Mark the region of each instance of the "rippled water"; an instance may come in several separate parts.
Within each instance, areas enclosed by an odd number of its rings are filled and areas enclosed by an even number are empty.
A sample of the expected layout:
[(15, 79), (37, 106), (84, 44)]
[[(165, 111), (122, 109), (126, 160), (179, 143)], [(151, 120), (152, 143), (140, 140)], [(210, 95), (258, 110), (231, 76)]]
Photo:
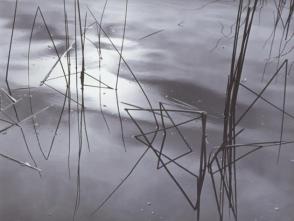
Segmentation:
[[(185, 102), (196, 109), (208, 112), (207, 132), (208, 151), (220, 144), (222, 133), (222, 121), (220, 117), (224, 109), (225, 92), (230, 65), (232, 47), (231, 28), (236, 16), (236, 3), (221, 1), (212, 4), (202, 1), (141, 0), (129, 2), (125, 41), (123, 55), (129, 66), (143, 86), (153, 106), (157, 108), (159, 100), (172, 108), (179, 107), (178, 101)], [(165, 171), (156, 169), (157, 160), (151, 152), (147, 154), (133, 173), (102, 209), (93, 216), (88, 216), (126, 175), (146, 148), (133, 138), (138, 132), (123, 109), (132, 107), (126, 103), (148, 108), (147, 101), (127, 66), (122, 64), (117, 93), (113, 90), (103, 89), (99, 100), (99, 90), (93, 86), (85, 89), (86, 119), (91, 151), (84, 144), (81, 161), (81, 191), (80, 206), (75, 220), (152, 220), (185, 221), (196, 220), (196, 215)], [(43, 158), (36, 142), (31, 122), (27, 121), (22, 125), (32, 153), (42, 171), (42, 175), (0, 157), (0, 220), (72, 220), (76, 196), (78, 142), (76, 110), (71, 111), (71, 156), (70, 161), (71, 179), (68, 175), (68, 113), (66, 108), (49, 161)], [(239, 220), (292, 220), (294, 202), (292, 198), (294, 177), (292, 172), (294, 155), (293, 146), (289, 145), (282, 148), (280, 163), (276, 164), (277, 148), (264, 149), (251, 155), (238, 163)], [(47, 82), (50, 87), (39, 85), (58, 58), (39, 16), (33, 36), (30, 58), (30, 83), (34, 110), (38, 111), (45, 107), (55, 105), (37, 116), (38, 130), (42, 146), (48, 152), (63, 102), (63, 97), (59, 92), (65, 93), (65, 85), (59, 65), (55, 68)], [(21, 120), (30, 115), (28, 91), (14, 89), (27, 87), (28, 82), (27, 67), (30, 32), (37, 5), (42, 10), (59, 52), (65, 52), (63, 6), (60, 0), (44, 1), (30, 0), (19, 2), (9, 73), (9, 81), (15, 97), (24, 99), (18, 105)], [(272, 32), (272, 5), (264, 8), (255, 20), (246, 58), (242, 83), (259, 92), (275, 71), (276, 64), (269, 65), (266, 71), (265, 80), (261, 80), (265, 62), (270, 48), (264, 44)], [(86, 71), (97, 79), (86, 77), (87, 84), (96, 86), (99, 78), (111, 88), (115, 88), (119, 56), (107, 38), (103, 34), (101, 39), (102, 55), (100, 71), (98, 65), (97, 47), (98, 43), (95, 26), (89, 26), (87, 36), (91, 41), (86, 42), (85, 49)], [(239, 139), (239, 143), (279, 140), (281, 114), (260, 100), (240, 123), (240, 128), (246, 128)], [(125, 1), (110, 0), (107, 5), (102, 26), (117, 48), (121, 47)], [(5, 88), (5, 74), (14, 2), (2, 0), (0, 6), (1, 49), (0, 54), (1, 88)], [(0, 153), (4, 153), (26, 162), (31, 162), (19, 128), (15, 127), (0, 136)], [(217, 220), (217, 210), (209, 178), (205, 181), (201, 214), (202, 220)], [(192, 169), (199, 160), (199, 125), (189, 124), (181, 128), (197, 153), (181, 162)], [(263, 96), (281, 107), (283, 97), (283, 78), (279, 76)], [(195, 180), (173, 167), (177, 177), (190, 194), (195, 194)], [(81, 1), (83, 16), (88, 7), (100, 18), (104, 3), (91, 0)], [(243, 112), (255, 97), (242, 88), (239, 96), (238, 111)], [(288, 77), (287, 98), (287, 111), (294, 115), (293, 88), (293, 74)], [(172, 154), (177, 154), (182, 145), (172, 131), (168, 136), (168, 151)], [(147, 129), (154, 127), (151, 114), (139, 112), (135, 115)], [(67, 2), (71, 37), (70, 42), (74, 41), (74, 10), (72, 1)], [(293, 140), (293, 119), (286, 118), (284, 139)], [(118, 117), (117, 102), (122, 116), (127, 153), (123, 147), (120, 121)], [(110, 131), (108, 131), (99, 108), (100, 100)], [(94, 20), (88, 11), (88, 26)], [(178, 120), (186, 118), (179, 114), (173, 117)], [(293, 63), (293, 52), (286, 57)], [(75, 97), (75, 85), (71, 85)], [(155, 35), (143, 37), (158, 31)]]

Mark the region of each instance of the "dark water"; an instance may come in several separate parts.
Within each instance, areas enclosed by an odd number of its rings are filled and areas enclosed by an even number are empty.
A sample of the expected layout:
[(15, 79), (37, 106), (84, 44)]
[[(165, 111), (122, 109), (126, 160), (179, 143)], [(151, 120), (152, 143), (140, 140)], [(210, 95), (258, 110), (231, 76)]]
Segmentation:
[[(207, 131), (208, 151), (220, 144), (222, 136), (222, 115), (224, 108), (225, 92), (231, 57), (232, 42), (230, 30), (236, 16), (236, 3), (224, 1), (206, 5), (207, 2), (186, 0), (181, 2), (172, 0), (158, 1), (141, 1), (129, 1), (125, 41), (123, 55), (129, 66), (143, 86), (154, 108), (159, 108), (159, 101), (171, 108), (179, 107), (179, 101), (208, 113)], [(139, 132), (123, 109), (132, 107), (126, 103), (148, 108), (146, 100), (126, 65), (122, 65), (118, 89), (118, 100), (114, 90), (102, 89), (101, 103), (110, 131), (108, 131), (100, 110), (99, 89), (89, 87), (85, 90), (86, 118), (90, 147), (90, 153), (84, 136), (80, 167), (80, 206), (75, 220), (152, 220), (185, 221), (196, 220), (196, 214), (165, 171), (156, 169), (157, 159), (151, 151), (147, 153), (134, 172), (98, 213), (93, 216), (89, 215), (128, 173), (146, 147), (133, 138)], [(33, 131), (32, 120), (27, 120), (21, 124), (32, 155), (42, 170), (42, 177), (35, 171), (0, 157), (0, 220), (69, 220), (73, 218), (77, 187), (78, 149), (77, 116), (74, 103), (70, 112), (66, 107), (49, 160), (43, 158)], [(239, 220), (276, 220), (291, 221), (294, 216), (293, 186), (294, 178), (292, 173), (294, 153), (292, 144), (282, 147), (279, 165), (277, 161), (277, 147), (262, 149), (237, 163)], [(60, 65), (50, 74), (49, 87), (39, 85), (57, 59), (51, 42), (39, 16), (33, 36), (30, 58), (30, 84), (34, 112), (50, 106), (47, 110), (36, 116), (38, 132), (44, 152), (48, 153), (64, 99), (65, 85), (62, 75)], [(27, 87), (28, 77), (27, 63), (30, 32), (36, 8), (39, 4), (60, 54), (66, 50), (64, 40), (64, 18), (62, 1), (19, 1), (9, 72), (9, 80), (14, 97), (23, 99), (17, 106), (20, 120), (30, 116), (28, 91), (15, 89)], [(242, 82), (256, 91), (260, 91), (275, 71), (276, 63), (268, 65), (263, 82), (262, 74), (269, 51), (269, 45), (263, 46), (272, 31), (272, 6), (268, 5), (256, 16), (246, 58)], [(260, 100), (240, 123), (240, 128), (246, 128), (237, 141), (243, 143), (280, 140), (281, 113)], [(99, 72), (97, 50), (88, 40), (85, 46), (86, 71), (114, 88), (119, 57), (107, 38), (101, 35), (102, 54), (101, 67)], [(0, 5), (1, 49), (0, 53), (1, 87), (6, 89), (5, 74), (13, 13), (14, 1), (1, 0)], [(107, 5), (103, 22), (103, 28), (117, 47), (121, 46), (125, 2), (110, 0)], [(33, 165), (19, 127), (13, 127), (0, 136), (0, 152)], [(199, 161), (199, 142), (200, 136), (198, 124), (188, 124), (180, 128), (192, 145), (195, 153), (184, 158), (181, 163), (190, 168), (196, 167)], [(201, 208), (201, 220), (217, 220), (217, 211), (210, 179), (205, 179)], [(281, 74), (263, 96), (281, 107), (283, 98), (283, 78)], [(179, 169), (171, 167), (172, 171), (189, 193), (195, 195), (195, 180)], [(168, 152), (175, 155), (182, 151), (183, 145), (175, 135), (177, 131), (171, 131), (167, 137)], [(240, 89), (238, 110), (241, 114), (255, 97), (248, 91)], [(294, 115), (293, 88), (293, 73), (288, 76), (287, 97), (287, 112)], [(104, 2), (81, 1), (83, 17), (88, 7), (100, 18)], [(139, 112), (134, 115), (149, 130), (155, 126), (150, 113)], [(74, 41), (74, 10), (72, 1), (67, 1), (71, 37), (70, 42)], [(284, 139), (293, 140), (293, 119), (286, 116)], [(68, 116), (69, 112), (71, 116), (71, 153), (70, 160), (71, 178), (68, 173)], [(117, 110), (118, 101), (122, 118), (127, 152), (125, 152), (121, 138), (122, 132)], [(96, 29), (92, 26), (87, 31), (87, 37), (97, 45)], [(182, 114), (172, 116), (179, 121), (188, 117)], [(97, 80), (86, 78), (87, 84), (97, 85)], [(88, 25), (94, 20), (88, 11)], [(293, 51), (286, 56), (293, 63)], [(13, 118), (13, 108), (6, 111)], [(145, 38), (143, 37), (158, 31), (158, 33)], [(228, 216), (226, 220), (234, 220)]]

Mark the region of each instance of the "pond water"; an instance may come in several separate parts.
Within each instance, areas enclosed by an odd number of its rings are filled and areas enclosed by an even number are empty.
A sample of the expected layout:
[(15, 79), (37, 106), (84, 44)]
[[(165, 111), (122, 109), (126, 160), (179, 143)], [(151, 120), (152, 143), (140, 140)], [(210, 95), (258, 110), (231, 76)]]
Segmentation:
[[(0, 118), (22, 122), (0, 134), (0, 153), (31, 165), (40, 168), (42, 173), (0, 156), (0, 220), (113, 220), (146, 220), (191, 221), (196, 219), (196, 214), (164, 168), (157, 170), (157, 156), (150, 150), (145, 154), (146, 146), (136, 140), (134, 136), (140, 133), (124, 109), (129, 108), (140, 108), (129, 112), (146, 132), (155, 130), (154, 116), (146, 110), (150, 108), (147, 97), (154, 108), (160, 109), (159, 102), (167, 109), (186, 108), (207, 112), (207, 153), (221, 144), (222, 137), (225, 94), (232, 53), (233, 31), (238, 6), (236, 1), (140, 0), (128, 2), (127, 18), (123, 51), (117, 90), (115, 90), (124, 27), (125, 1), (109, 0), (106, 5), (102, 23), (103, 30), (100, 41), (101, 55), (97, 53), (99, 45), (95, 21), (89, 10), (100, 20), (105, 1), (81, 0), (82, 27), (86, 26), (85, 53), (85, 87), (84, 92), (85, 114), (79, 115), (82, 100), (81, 93), (80, 77), (74, 74), (75, 70), (74, 49), (71, 53), (71, 103), (65, 100), (66, 84), (60, 63), (54, 66), (58, 59), (55, 49), (39, 13), (31, 42), (30, 56), (28, 52), (31, 31), (36, 10), (40, 7), (60, 56), (66, 51), (63, 0), (44, 1), (36, 0), (19, 1), (10, 60), (8, 80), (14, 98), (18, 100), (14, 108), (7, 96), (8, 90), (5, 81), (8, 53), (15, 1), (1, 0), (0, 5), (0, 29), (1, 37), (0, 66), (1, 106), (2, 110)], [(276, 220), (291, 221), (294, 216), (293, 207), (294, 177), (292, 172), (294, 156), (293, 144), (282, 146), (279, 163), (277, 163), (278, 147), (264, 148), (237, 162), (238, 204), (239, 220), (266, 221)], [(278, 64), (276, 59), (268, 65), (263, 75), (264, 68), (270, 52), (269, 38), (273, 30), (273, 5), (269, 3), (256, 14), (244, 66), (242, 83), (255, 91), (260, 92), (275, 72)], [(238, 143), (280, 141), (281, 112), (260, 99), (238, 125), (238, 129), (245, 128), (238, 138)], [(178, 126), (194, 151), (177, 161), (183, 167), (196, 171), (200, 161), (201, 131), (200, 121)], [(211, 181), (208, 174), (205, 179), (201, 199), (201, 220), (218, 220), (218, 214)], [(288, 141), (293, 140), (294, 90), (293, 69), (287, 78), (286, 112), (283, 139)], [(187, 151), (178, 131), (174, 127), (166, 133), (165, 153), (173, 157)], [(264, 93), (263, 97), (279, 107), (283, 107), (283, 94), (284, 76), (282, 71)], [(69, 30), (69, 43), (78, 48), (77, 63), (79, 71), (82, 67), (81, 38), (75, 39), (74, 18), (74, 1), (66, 1)], [(196, 179), (173, 164), (169, 169), (191, 198), (195, 201)], [(237, 108), (239, 116), (257, 96), (244, 88), (240, 88)], [(132, 173), (99, 211), (92, 213), (128, 174), (143, 154), (143, 158)], [(192, 114), (170, 112), (176, 123), (191, 119)], [(287, 47), (290, 51), (283, 59), (288, 58), (290, 65), (293, 61), (293, 42), (289, 41)], [(160, 133), (153, 144), (159, 149), (164, 135)], [(224, 220), (234, 220), (232, 214), (226, 214)], [(81, 140), (78, 128), (85, 128)], [(31, 117), (30, 101), (36, 116)], [(1, 129), (7, 127), (7, 122), (1, 121)], [(66, 56), (60, 59), (66, 68)], [(279, 33), (274, 44), (279, 45)], [(277, 53), (278, 47), (274, 47), (273, 54)], [(166, 124), (171, 125), (172, 121), (167, 119)], [(78, 198), (78, 209), (74, 210)], [(45, 159), (41, 152), (50, 157)], [(39, 85), (46, 78), (46, 84)]]

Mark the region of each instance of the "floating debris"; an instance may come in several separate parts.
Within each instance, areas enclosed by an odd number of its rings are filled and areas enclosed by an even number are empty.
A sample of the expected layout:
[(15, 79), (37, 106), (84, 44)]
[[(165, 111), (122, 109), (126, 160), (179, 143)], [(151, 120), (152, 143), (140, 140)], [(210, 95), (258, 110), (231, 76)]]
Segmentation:
[(31, 165), (30, 163), (26, 162), (20, 161), (9, 156), (4, 154), (0, 153), (0, 157), (4, 158), (11, 161), (18, 163), (19, 165), (27, 167), (38, 171), (39, 172), (43, 171), (39, 168)]
[(17, 99), (10, 95), (9, 92), (8, 92), (2, 88), (1, 87), (1, 92), (2, 90), (7, 97), (8, 97), (11, 102), (16, 103), (17, 101)]
[(153, 35), (160, 33), (164, 31), (164, 29), (163, 29), (153, 32), (152, 33), (142, 37), (137, 40), (142, 40), (147, 38)]
[(279, 211), (281, 209), (279, 207), (275, 207), (274, 209), (275, 211)]
[(177, 25), (181, 27), (183, 27), (184, 21), (180, 21)]

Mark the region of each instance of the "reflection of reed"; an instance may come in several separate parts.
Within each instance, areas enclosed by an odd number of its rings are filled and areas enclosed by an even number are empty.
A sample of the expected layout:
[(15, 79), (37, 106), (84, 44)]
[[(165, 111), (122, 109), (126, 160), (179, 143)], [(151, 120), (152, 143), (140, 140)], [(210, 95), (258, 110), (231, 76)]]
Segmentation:
[[(197, 219), (200, 220), (200, 198), (202, 191), (203, 184), (205, 176), (206, 166), (206, 113), (202, 111), (181, 110), (173, 109), (166, 109), (162, 103), (159, 103), (159, 109), (146, 110), (142, 109), (125, 109), (134, 123), (137, 127), (140, 133), (140, 135), (135, 138), (153, 151), (158, 160), (157, 165), (157, 169), (161, 169), (163, 167), (172, 179), (186, 199), (187, 201), (194, 210), (197, 210)], [(179, 164), (175, 161), (181, 158), (192, 152), (191, 146), (185, 138), (179, 128), (179, 126), (198, 119), (200, 119), (202, 123), (202, 133), (200, 153), (199, 172), (196, 174)], [(187, 172), (191, 175), (195, 177), (197, 181), (197, 191), (196, 202), (194, 202), (173, 174), (171, 170), (166, 166), (171, 163), (172, 163)], [(172, 128), (175, 128), (183, 142), (189, 150), (189, 151), (182, 154), (174, 158), (168, 157), (168, 155), (164, 154), (164, 149), (166, 137), (166, 131)], [(162, 128), (154, 131), (145, 132), (139, 124), (130, 113), (132, 111), (150, 111), (160, 113), (160, 117)], [(197, 116), (190, 120), (176, 124), (170, 114), (170, 112), (183, 113), (188, 113)], [(159, 131), (163, 131), (163, 138), (160, 146), (160, 150), (155, 148), (153, 142), (154, 140), (150, 141), (147, 136), (147, 134), (151, 134), (153, 133), (157, 135)], [(168, 118), (173, 125), (168, 127), (165, 126), (164, 115)], [(167, 159), (168, 161), (164, 163), (163, 158)]]
[[(236, 108), (238, 92), (246, 53), (253, 20), (258, 0), (254, 1), (253, 5), (248, 4), (246, 14), (244, 20), (243, 35), (240, 40), (239, 38), (241, 30), (241, 25), (243, 21), (242, 11), (244, 10), (244, 4), (242, 0), (240, 0), (238, 10), (236, 21), (235, 31), (230, 74), (228, 80), (224, 114), (223, 137), (223, 141), (213, 157), (209, 160), (209, 170), (212, 182), (220, 220), (224, 220), (224, 209), (227, 202), (228, 206), (236, 221), (238, 216), (237, 197), (237, 177), (236, 164), (230, 162), (235, 162), (236, 156), (236, 149), (227, 147), (236, 144)], [(220, 168), (218, 174), (219, 179), (217, 183), (215, 176), (212, 172), (212, 164), (216, 164)], [(218, 157), (220, 157), (220, 161)]]
[[(17, 14), (18, 0), (16, 0), (15, 5), (14, 11), (13, 22), (12, 26), (10, 42), (9, 47), (9, 51), (7, 59), (7, 64), (6, 69), (5, 80), (8, 91), (8, 93), (5, 93), (10, 99), (12, 103), (13, 110), (16, 118), (16, 123), (14, 120), (13, 124), (4, 130), (5, 131), (11, 128), (12, 126), (17, 125), (20, 129), (21, 134), (26, 148), (31, 160), (32, 160), (34, 167), (30, 166), (28, 167), (34, 168), (38, 168), (37, 164), (33, 156), (32, 155), (30, 148), (27, 142), (27, 139), (24, 132), (23, 128), (17, 123), (20, 122), (20, 121), (17, 110), (14, 104), (16, 103), (16, 100), (12, 99), (13, 98), (11, 90), (8, 79), (9, 79), (9, 72), (10, 64), (11, 52), (13, 41), (15, 26), (16, 18)], [(41, 177), (41, 170), (38, 170), (38, 171)], [(16, 160), (13, 161), (20, 163), (20, 161)], [(13, 160), (11, 159), (13, 158), (8, 157), (5, 158)], [(31, 164), (26, 164), (26, 166), (30, 165)], [(4, 155), (0, 155), (3, 157), (4, 157)], [(2, 109), (1, 112), (3, 113)]]
[[(279, 159), (281, 146), (292, 143), (292, 141), (283, 141), (284, 121), (285, 115), (292, 117), (289, 113), (285, 112), (287, 78), (288, 72), (288, 61), (285, 60), (268, 82), (261, 92), (257, 93), (240, 82), (251, 28), (258, 1), (255, 0), (253, 5), (248, 5), (246, 17), (244, 19), (243, 36), (239, 44), (239, 34), (242, 21), (243, 2), (240, 0), (239, 7), (239, 11), (237, 17), (233, 54), (231, 64), (231, 70), (228, 82), (226, 98), (226, 103), (224, 115), (224, 126), (223, 143), (215, 152), (210, 154), (208, 167), (213, 185), (220, 220), (224, 220), (224, 207), (227, 201), (229, 207), (236, 221), (238, 216), (237, 201), (237, 179), (236, 162), (261, 149), (266, 147), (279, 146), (278, 160)], [(252, 108), (259, 99), (261, 99), (275, 108), (282, 112), (280, 139), (279, 141), (266, 142), (242, 144), (236, 144), (236, 138), (243, 130), (237, 133), (236, 128), (242, 120)], [(283, 103), (283, 107), (281, 108), (264, 98), (262, 96), (265, 91), (284, 66), (285, 66), (285, 73)], [(255, 95), (256, 97), (244, 112), (236, 119), (236, 108), (239, 86), (243, 87)], [(253, 147), (243, 155), (237, 156), (237, 147)], [(213, 170), (214, 165), (217, 169)], [(216, 177), (219, 179), (217, 183)]]
[[(96, 23), (96, 26), (102, 31), (104, 35), (109, 41), (111, 45), (115, 51), (119, 56), (121, 60), (124, 64), (142, 92), (147, 102), (149, 107), (152, 109), (152, 105), (150, 100), (147, 95), (140, 82), (137, 78), (135, 74), (130, 67), (124, 58), (122, 54), (119, 50), (115, 45), (109, 36), (103, 28), (96, 18), (93, 12), (88, 8), (89, 11)], [(120, 115), (119, 106), (118, 95), (117, 97), (117, 102), (118, 113), (121, 127), (122, 139), (124, 143), (123, 129), (122, 120)], [(153, 117), (156, 123), (157, 128), (158, 126), (157, 120), (155, 115), (153, 115)], [(127, 6), (126, 7), (127, 9)]]
[[(99, 211), (108, 201), (113, 195), (122, 185), (133, 172), (143, 158), (146, 154), (148, 150), (152, 150), (157, 158), (157, 169), (162, 169), (163, 167), (175, 183), (193, 209), (197, 211), (198, 217), (200, 217), (200, 198), (205, 175), (206, 165), (206, 113), (201, 111), (194, 111), (182, 109), (166, 109), (162, 103), (159, 103), (159, 109), (150, 109), (140, 108), (126, 109), (126, 111), (133, 122), (136, 126), (140, 134), (135, 136), (136, 139), (147, 147), (146, 149), (131, 169), (130, 171), (97, 208), (92, 212), (92, 216)], [(199, 169), (198, 174), (184, 167), (184, 166), (177, 162), (179, 159), (193, 152), (191, 146), (184, 136), (179, 127), (179, 126), (196, 121), (201, 119), (202, 125), (202, 139), (201, 143), (200, 154)], [(197, 201), (193, 202), (192, 198), (183, 187), (176, 178), (173, 173), (168, 167), (169, 163), (175, 165), (184, 171), (188, 174), (193, 176), (197, 181), (197, 193), (196, 200)], [(179, 155), (173, 158), (167, 155), (164, 150), (167, 131), (171, 129), (175, 129), (188, 150), (182, 154)], [(156, 130), (145, 132), (144, 130), (140, 125), (138, 121), (133, 117), (132, 112), (138, 112), (150, 112), (159, 117), (158, 121), (161, 121), (161, 127), (154, 129)], [(179, 123), (175, 123), (170, 113), (187, 114), (192, 115), (191, 119)], [(157, 136), (159, 131), (164, 133), (161, 144), (159, 149), (155, 147), (154, 141)], [(167, 126), (164, 121), (168, 119), (171, 123), (171, 126)], [(151, 138), (146, 135), (153, 135)], [(163, 162), (165, 158), (168, 162)]]

